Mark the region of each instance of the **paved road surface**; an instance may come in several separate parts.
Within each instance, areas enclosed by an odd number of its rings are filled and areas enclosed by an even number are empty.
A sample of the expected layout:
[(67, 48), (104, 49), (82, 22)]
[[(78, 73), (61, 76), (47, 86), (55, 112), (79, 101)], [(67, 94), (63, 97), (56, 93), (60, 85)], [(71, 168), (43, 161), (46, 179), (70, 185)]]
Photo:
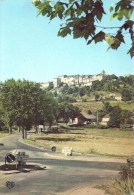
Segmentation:
[[(45, 170), (34, 171), (27, 173), (21, 172), (23, 173), (8, 172), (4, 172), (0, 171), (0, 195), (8, 194), (17, 195), (27, 195), (31, 194), (36, 195), (57, 195), (73, 188), (84, 185), (93, 185), (99, 183), (104, 183), (109, 181), (116, 177), (118, 173), (118, 170), (122, 163), (116, 162), (100, 162), (96, 160), (91, 161), (75, 160), (58, 159), (54, 157), (46, 155), (46, 153), (51, 153), (51, 151), (39, 149), (34, 147), (28, 146), (17, 141), (21, 136), (21, 134), (17, 135), (12, 135), (0, 139), (0, 143), (4, 143), (4, 146), (0, 146), (0, 162), (4, 164), (4, 158), (5, 154), (9, 152), (13, 152), (16, 150), (21, 151), (25, 151), (30, 157), (28, 164), (34, 163), (39, 164), (43, 166), (47, 166)], [(13, 188), (9, 189), (5, 186), (6, 181), (12, 181), (16, 184)]]

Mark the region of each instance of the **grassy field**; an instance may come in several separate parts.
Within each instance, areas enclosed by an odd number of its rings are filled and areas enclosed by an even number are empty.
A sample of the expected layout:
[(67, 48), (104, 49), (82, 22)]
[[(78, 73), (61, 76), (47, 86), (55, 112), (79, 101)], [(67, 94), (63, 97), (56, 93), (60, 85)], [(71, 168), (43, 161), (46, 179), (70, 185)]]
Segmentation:
[[(84, 110), (92, 110), (90, 111), (94, 112), (98, 110), (103, 108), (103, 103), (100, 101), (95, 102), (97, 101), (91, 101), (89, 102), (79, 102), (73, 103), (74, 105), (79, 107), (81, 111)], [(132, 111), (134, 107), (134, 104), (130, 103), (128, 103), (121, 101), (109, 101), (109, 103), (113, 106), (117, 105), (121, 107), (123, 109), (129, 110)]]
[(85, 154), (97, 154), (115, 156), (122, 156), (126, 157), (131, 156), (134, 154), (134, 132), (132, 131), (123, 131), (116, 129), (113, 130), (111, 129), (104, 130), (100, 129), (91, 129), (85, 128), (87, 129), (71, 130), (67, 130), (59, 134), (41, 134), (30, 137), (27, 141), (28, 142), (34, 145), (40, 146), (44, 148), (49, 148), (49, 150), (52, 146), (56, 146), (57, 150), (61, 150), (64, 147), (72, 147), (74, 152), (79, 152)]
[(4, 132), (0, 132), (0, 138), (6, 136), (10, 134)]

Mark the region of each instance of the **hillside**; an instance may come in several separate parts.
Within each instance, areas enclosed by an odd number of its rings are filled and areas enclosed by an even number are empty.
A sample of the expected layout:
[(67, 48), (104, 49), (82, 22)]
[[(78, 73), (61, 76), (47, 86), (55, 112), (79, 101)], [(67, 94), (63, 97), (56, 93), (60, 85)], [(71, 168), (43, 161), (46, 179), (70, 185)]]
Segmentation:
[[(91, 110), (91, 112), (96, 112), (98, 110), (102, 109), (103, 105), (104, 104), (100, 101), (95, 102), (97, 101), (91, 101), (87, 102), (76, 102), (72, 104), (79, 107), (81, 111), (86, 111)], [(128, 110), (133, 111), (134, 105), (134, 103), (128, 103), (121, 101), (110, 101), (110, 104), (113, 106), (118, 105), (123, 109), (124, 109)]]

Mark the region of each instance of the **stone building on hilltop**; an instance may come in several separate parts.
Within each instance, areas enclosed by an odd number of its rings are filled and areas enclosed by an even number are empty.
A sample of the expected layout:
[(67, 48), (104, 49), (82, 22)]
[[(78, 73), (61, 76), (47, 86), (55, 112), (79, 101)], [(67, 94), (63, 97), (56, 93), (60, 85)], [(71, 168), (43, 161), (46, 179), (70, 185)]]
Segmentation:
[[(54, 88), (56, 88), (60, 86), (62, 82), (62, 84), (67, 84), (69, 86), (92, 86), (92, 82), (97, 80), (100, 81), (106, 76), (106, 75), (105, 71), (102, 71), (102, 73), (94, 75), (72, 75), (68, 76), (66, 75), (59, 76), (56, 78), (54, 78), (53, 82)], [(49, 85), (49, 83), (45, 83), (43, 84), (42, 82), (41, 86), (42, 84), (42, 88), (45, 88), (45, 86), (48, 87)]]

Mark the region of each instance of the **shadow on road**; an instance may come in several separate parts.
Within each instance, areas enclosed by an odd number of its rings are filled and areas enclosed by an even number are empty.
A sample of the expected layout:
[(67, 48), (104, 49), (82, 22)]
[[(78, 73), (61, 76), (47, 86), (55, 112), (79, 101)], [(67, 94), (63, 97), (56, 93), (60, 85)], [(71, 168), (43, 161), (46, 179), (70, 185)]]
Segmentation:
[(46, 168), (46, 166), (42, 166), (30, 164), (20, 165), (15, 166), (17, 165), (15, 164), (5, 164), (7, 165), (4, 164), (0, 166), (0, 171), (5, 171), (5, 175), (7, 171), (7, 174), (11, 174), (15, 172), (9, 172), (12, 171), (20, 171), (15, 173), (23, 172), (27, 172), (41, 170), (45, 170)]

